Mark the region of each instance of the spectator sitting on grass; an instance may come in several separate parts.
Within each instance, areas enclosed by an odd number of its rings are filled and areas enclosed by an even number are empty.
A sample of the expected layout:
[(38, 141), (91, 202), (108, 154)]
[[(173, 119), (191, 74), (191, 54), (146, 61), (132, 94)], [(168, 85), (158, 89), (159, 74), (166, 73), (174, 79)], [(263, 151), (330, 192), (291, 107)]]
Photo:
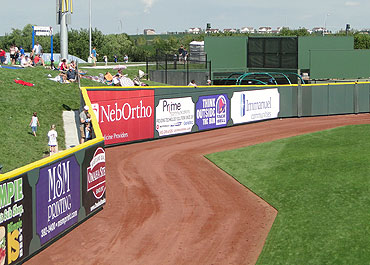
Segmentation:
[(75, 82), (76, 80), (76, 70), (70, 67), (66, 73), (66, 80), (68, 80), (70, 82)]
[(41, 55), (36, 55), (34, 58), (34, 66), (40, 65), (45, 66), (44, 60), (43, 60)]
[(58, 70), (55, 66), (54, 61), (55, 60), (51, 60), (50, 69), (53, 70)]
[(110, 83), (111, 85), (113, 81), (113, 77), (110, 72), (106, 72), (105, 76), (104, 74), (104, 79), (106, 83), (110, 85)]
[(62, 61), (60, 63), (58, 68), (60, 69), (58, 70), (64, 73), (66, 73), (67, 69), (68, 71), (68, 67), (67, 60), (66, 59), (62, 59)]
[(23, 54), (21, 57), (21, 67), (33, 67), (32, 62), (29, 58), (28, 55), (24, 56)]

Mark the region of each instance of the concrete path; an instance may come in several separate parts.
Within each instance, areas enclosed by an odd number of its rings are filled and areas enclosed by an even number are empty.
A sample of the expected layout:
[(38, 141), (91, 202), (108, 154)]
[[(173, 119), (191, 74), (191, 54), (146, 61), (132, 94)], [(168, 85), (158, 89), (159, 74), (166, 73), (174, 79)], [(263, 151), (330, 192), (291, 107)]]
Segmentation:
[(66, 149), (73, 147), (79, 144), (79, 138), (77, 125), (78, 117), (78, 111), (74, 111), (70, 110), (72, 111), (63, 111), (64, 130), (65, 134), (65, 141)]
[[(113, 69), (122, 67), (127, 66), (125, 67), (129, 67), (146, 66), (146, 63), (128, 64), (126, 64), (122, 63), (124, 64), (107, 65), (88, 66), (82, 66), (78, 68), (85, 69)], [(154, 63), (150, 63), (149, 65), (154, 65)]]

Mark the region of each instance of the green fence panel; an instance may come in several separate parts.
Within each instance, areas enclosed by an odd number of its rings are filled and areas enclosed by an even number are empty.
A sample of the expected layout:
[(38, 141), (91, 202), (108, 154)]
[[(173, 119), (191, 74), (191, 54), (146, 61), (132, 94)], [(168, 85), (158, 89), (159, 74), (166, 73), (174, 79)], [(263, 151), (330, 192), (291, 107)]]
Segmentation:
[(369, 112), (370, 110), (370, 106), (369, 108), (370, 102), (370, 84), (368, 83), (364, 84), (357, 84), (358, 92), (357, 103), (358, 101), (358, 112), (362, 113), (365, 112)]
[(311, 109), (311, 116), (323, 115), (327, 115), (328, 114), (329, 104), (329, 99), (328, 86), (326, 85), (321, 85), (319, 86), (312, 86), (311, 103), (312, 108)]
[(280, 99), (280, 107), (279, 118), (293, 117), (297, 117), (298, 115), (298, 102), (297, 100), (298, 96), (297, 94), (298, 90), (297, 86), (282, 86), (284, 87), (279, 87)]
[(354, 99), (354, 84), (346, 84), (342, 85), (329, 85), (328, 88), (328, 100), (329, 98), (328, 107), (328, 114), (342, 114), (353, 113), (355, 112)]

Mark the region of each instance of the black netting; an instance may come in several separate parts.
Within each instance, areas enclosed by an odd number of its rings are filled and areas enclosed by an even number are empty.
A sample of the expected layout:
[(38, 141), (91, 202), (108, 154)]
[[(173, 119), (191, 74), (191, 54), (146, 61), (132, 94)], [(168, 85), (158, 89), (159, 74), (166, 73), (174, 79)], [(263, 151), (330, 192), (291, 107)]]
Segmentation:
[(265, 53), (279, 53), (280, 51), (280, 39), (274, 38), (270, 39), (269, 37), (269, 39), (265, 39)]
[(297, 62), (298, 62), (297, 58), (297, 54), (285, 54), (281, 56), (281, 61), (282, 67), (280, 68), (294, 68), (294, 69), (298, 68)]
[(278, 53), (274, 54), (266, 54), (265, 57), (265, 63), (264, 67), (267, 68), (281, 68), (280, 63), (280, 57)]
[(248, 40), (248, 52), (255, 53), (263, 53), (264, 49), (264, 41), (263, 39), (255, 38), (251, 38), (249, 39)]
[(278, 37), (274, 38), (259, 37), (255, 38), (248, 38), (248, 50), (247, 52), (248, 60), (247, 64), (248, 68), (292, 68), (296, 69), (298, 66), (298, 38), (294, 37), (288, 38), (284, 37), (282, 38)]
[(255, 68), (262, 68), (264, 65), (264, 58), (263, 54), (252, 54), (248, 56), (248, 67)]
[(297, 45), (298, 39), (296, 38), (285, 38), (281, 39), (281, 52), (284, 53), (297, 53)]

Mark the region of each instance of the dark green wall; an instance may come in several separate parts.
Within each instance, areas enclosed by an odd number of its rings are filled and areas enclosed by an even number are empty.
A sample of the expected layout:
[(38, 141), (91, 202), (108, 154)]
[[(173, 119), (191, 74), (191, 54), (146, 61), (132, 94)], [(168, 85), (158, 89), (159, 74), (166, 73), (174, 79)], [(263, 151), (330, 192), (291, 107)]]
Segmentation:
[(370, 50), (330, 50), (332, 51), (324, 50), (314, 50), (310, 52), (310, 79), (322, 79), (326, 78), (337, 79), (345, 79), (368, 78), (370, 75)]
[[(353, 36), (306, 36), (304, 37), (298, 37), (298, 66), (296, 70), (309, 70), (311, 79), (349, 79), (366, 78), (370, 77), (370, 50), (354, 50), (354, 40)], [(209, 59), (212, 63), (212, 73), (223, 73), (242, 72), (252, 70), (247, 68), (247, 58), (248, 36), (239, 37), (205, 37), (205, 49)], [(259, 71), (282, 71), (283, 69), (275, 68), (277, 69), (259, 69)]]
[(248, 37), (239, 36), (237, 37), (205, 37), (205, 52), (206, 50), (208, 60), (211, 60), (212, 64), (212, 71), (217, 71), (221, 72), (226, 71), (246, 71), (247, 63), (247, 45)]
[(339, 37), (331, 36), (315, 36), (317, 37), (309, 36), (298, 37), (298, 69), (310, 69), (310, 51), (315, 50), (354, 50), (354, 38), (351, 36), (343, 36)]

